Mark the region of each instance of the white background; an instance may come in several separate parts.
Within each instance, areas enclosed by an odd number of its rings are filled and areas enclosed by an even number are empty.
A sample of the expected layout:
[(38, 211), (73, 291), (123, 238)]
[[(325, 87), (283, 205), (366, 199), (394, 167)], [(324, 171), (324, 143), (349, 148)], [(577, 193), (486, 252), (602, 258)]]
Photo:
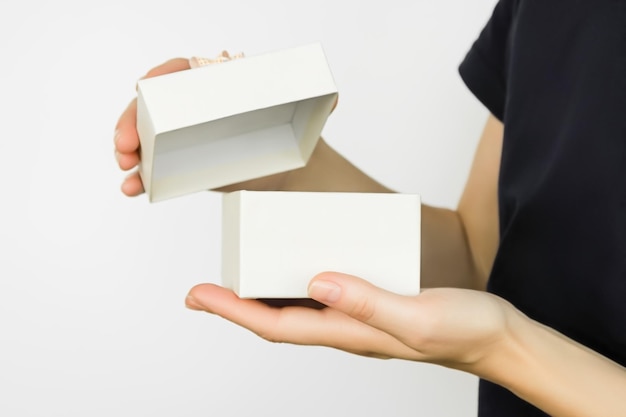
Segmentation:
[(220, 282), (220, 195), (206, 192), (152, 205), (145, 198), (127, 199), (118, 190), (123, 175), (114, 164), (112, 138), (115, 119), (133, 96), (135, 81), (152, 66), (174, 56), (215, 55), (223, 49), (252, 55), (315, 41), (323, 43), (340, 92), (340, 103), (323, 132), (328, 142), (365, 171), (397, 191), (421, 193), (426, 203), (451, 207), (456, 205), (486, 113), (460, 82), (456, 68), (488, 17), (496, 0), (388, 0), (384, 2), (321, 0), (307, 2), (282, 0), (175, 1), (23, 2), (3, 0), (0, 13), (0, 416), (37, 416), (473, 416), (476, 412), (476, 378), (430, 365), (360, 358), (327, 349), (270, 344), (216, 317), (186, 310), (182, 303), (189, 288), (197, 282)]

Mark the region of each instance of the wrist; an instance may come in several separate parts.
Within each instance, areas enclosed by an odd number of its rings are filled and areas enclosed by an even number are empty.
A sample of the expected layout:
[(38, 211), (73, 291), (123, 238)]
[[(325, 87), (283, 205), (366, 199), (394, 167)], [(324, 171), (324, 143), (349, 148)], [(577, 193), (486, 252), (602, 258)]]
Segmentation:
[(551, 415), (568, 416), (590, 416), (625, 415), (626, 409), (622, 398), (626, 388), (626, 369), (618, 364), (548, 327), (529, 318), (511, 306), (507, 313), (507, 323), (499, 342), (476, 364), (477, 368), (471, 371), (480, 377), (502, 386), (518, 396)]
[(510, 389), (514, 386), (520, 372), (527, 372), (531, 365), (526, 343), (530, 335), (537, 331), (537, 323), (530, 319), (511, 304), (504, 300), (500, 299), (503, 306), (502, 325), (499, 333), (492, 343), (485, 346), (480, 357), (474, 364), (470, 372), (480, 377)]

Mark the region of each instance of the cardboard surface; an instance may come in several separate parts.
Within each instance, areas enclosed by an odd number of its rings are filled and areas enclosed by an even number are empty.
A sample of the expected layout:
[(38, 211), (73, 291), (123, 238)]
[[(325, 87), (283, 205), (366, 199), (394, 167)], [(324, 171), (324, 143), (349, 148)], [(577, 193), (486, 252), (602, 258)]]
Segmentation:
[(219, 187), (301, 167), (306, 164), (316, 144), (337, 96), (337, 90), (320, 44), (312, 44), (266, 54), (239, 59), (143, 80), (138, 82), (137, 127), (141, 144), (141, 158), (140, 175), (151, 202), (199, 191)]
[(244, 298), (307, 298), (307, 286), (312, 277), (323, 271), (336, 271), (356, 275), (392, 292), (407, 295), (417, 295), (420, 288), (420, 224), (421, 209), (419, 196), (404, 194), (332, 193), (267, 192), (240, 191), (223, 196), (223, 274), (223, 284)]

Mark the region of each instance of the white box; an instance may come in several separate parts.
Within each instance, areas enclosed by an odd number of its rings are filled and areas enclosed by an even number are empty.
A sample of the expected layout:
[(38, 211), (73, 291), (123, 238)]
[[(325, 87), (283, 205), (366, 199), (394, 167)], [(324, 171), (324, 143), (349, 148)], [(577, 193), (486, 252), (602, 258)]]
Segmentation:
[(206, 190), (297, 168), (304, 166), (312, 153), (337, 96), (337, 90), (323, 51), (319, 44), (312, 44), (267, 54), (244, 58), (142, 80), (138, 82), (137, 125), (141, 146), (141, 158), (140, 175), (151, 202), (202, 190)]
[(222, 271), (223, 285), (245, 298), (307, 298), (308, 283), (316, 274), (326, 271), (335, 271), (353, 274), (389, 291), (405, 295), (418, 295), (420, 287), (420, 199), (418, 195), (400, 194), (275, 192), (237, 191), (223, 196), (223, 220)]

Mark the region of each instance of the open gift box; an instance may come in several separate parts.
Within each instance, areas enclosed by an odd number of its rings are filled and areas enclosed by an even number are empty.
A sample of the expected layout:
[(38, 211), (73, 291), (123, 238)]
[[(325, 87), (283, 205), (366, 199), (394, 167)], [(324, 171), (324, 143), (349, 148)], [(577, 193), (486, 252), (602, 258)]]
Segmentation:
[(142, 80), (138, 82), (137, 125), (141, 147), (141, 159), (140, 174), (150, 201), (157, 201), (203, 190), (211, 189), (302, 167), (306, 164), (315, 147), (323, 127), (337, 97), (337, 90), (323, 51), (320, 44), (312, 44), (266, 54), (244, 58)]
[(284, 192), (267, 192), (240, 191), (224, 195), (222, 215), (222, 284), (244, 298), (307, 298), (308, 283), (316, 274), (326, 271), (336, 271), (358, 276), (381, 288), (403, 295), (418, 295), (420, 290), (420, 249), (421, 213), (420, 196), (411, 194)]

